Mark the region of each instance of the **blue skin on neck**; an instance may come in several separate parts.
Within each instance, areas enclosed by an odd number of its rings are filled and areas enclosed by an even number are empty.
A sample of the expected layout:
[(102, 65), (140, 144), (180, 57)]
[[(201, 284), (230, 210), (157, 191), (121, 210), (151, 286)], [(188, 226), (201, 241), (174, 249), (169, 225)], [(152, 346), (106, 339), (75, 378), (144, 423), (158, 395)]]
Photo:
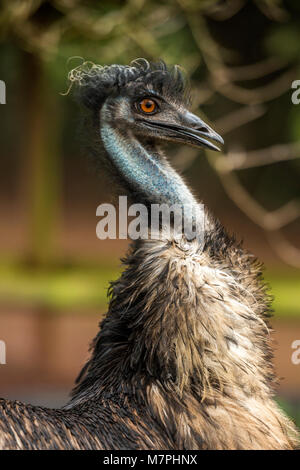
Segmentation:
[(160, 159), (157, 154), (151, 154), (139, 141), (129, 129), (127, 133), (121, 133), (118, 129), (111, 126), (105, 118), (105, 109), (102, 108), (101, 117), (101, 127), (100, 132), (104, 146), (117, 170), (135, 195), (136, 199), (141, 195), (141, 199), (134, 202), (142, 202), (146, 201), (151, 204), (167, 204), (170, 206), (176, 204), (183, 208), (186, 217), (194, 222), (195, 215), (199, 209), (199, 205), (182, 179), (164, 158)]

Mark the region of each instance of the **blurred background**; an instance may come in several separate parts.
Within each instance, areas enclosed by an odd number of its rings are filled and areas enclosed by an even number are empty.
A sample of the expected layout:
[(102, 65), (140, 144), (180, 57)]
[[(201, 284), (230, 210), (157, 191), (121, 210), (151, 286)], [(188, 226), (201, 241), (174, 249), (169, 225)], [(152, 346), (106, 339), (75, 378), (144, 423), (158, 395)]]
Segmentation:
[(194, 111), (209, 121), (225, 140), (224, 153), (218, 155), (189, 148), (169, 148), (174, 166), (181, 170), (199, 198), (204, 200), (229, 231), (244, 240), (244, 245), (266, 264), (265, 276), (274, 294), (275, 366), (280, 379), (278, 390), (278, 401), (300, 425), (300, 366), (292, 363), (292, 343), (300, 338), (300, 106), (292, 104), (292, 82), (300, 78), (300, 3), (296, 0), (219, 1), (211, 0), (126, 0), (93, 1), (75, 0), (9, 0), (0, 2), (0, 79), (6, 83), (6, 104), (1, 104), (0, 123), (1, 146), (0, 199), (1, 220), (0, 241), (0, 339), (6, 342), (6, 365), (0, 365), (0, 396), (57, 407), (65, 402), (77, 374), (88, 356), (88, 345), (96, 333), (99, 321), (106, 311), (106, 288), (119, 274), (119, 259), (126, 251), (127, 241), (111, 240), (101, 241), (96, 238), (96, 207), (103, 202), (111, 202), (113, 195), (111, 182), (96, 162), (88, 158), (80, 134), (80, 112), (70, 95), (63, 95), (68, 89), (67, 74), (86, 59), (101, 64), (119, 63), (126, 64), (138, 57), (156, 60), (160, 58), (171, 64), (180, 64), (191, 78)]

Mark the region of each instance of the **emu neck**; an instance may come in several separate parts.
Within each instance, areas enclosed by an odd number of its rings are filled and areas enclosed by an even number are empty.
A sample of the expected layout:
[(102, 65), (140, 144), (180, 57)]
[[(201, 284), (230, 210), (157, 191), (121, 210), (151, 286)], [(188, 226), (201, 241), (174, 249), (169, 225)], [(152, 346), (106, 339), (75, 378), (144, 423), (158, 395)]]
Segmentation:
[(124, 184), (129, 190), (135, 202), (166, 204), (170, 205), (177, 204), (187, 207), (196, 207), (197, 203), (190, 191), (182, 179), (170, 165), (160, 151), (152, 145), (148, 144), (143, 145), (130, 131), (124, 132), (114, 128), (104, 121), (101, 127), (101, 135), (105, 148), (109, 155), (113, 164)]

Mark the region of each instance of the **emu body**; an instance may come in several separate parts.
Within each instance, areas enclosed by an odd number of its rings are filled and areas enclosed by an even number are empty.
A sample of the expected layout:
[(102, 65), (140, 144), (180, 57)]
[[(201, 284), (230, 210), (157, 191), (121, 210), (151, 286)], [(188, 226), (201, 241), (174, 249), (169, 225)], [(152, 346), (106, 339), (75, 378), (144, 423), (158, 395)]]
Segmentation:
[[(259, 263), (239, 245), (207, 211), (203, 246), (197, 240), (184, 237), (138, 241), (133, 243), (124, 262), (124, 270), (119, 280), (111, 285), (108, 312), (92, 345), (90, 359), (80, 373), (69, 403), (58, 411), (4, 400), (0, 400), (0, 447), (6, 449), (291, 449), (298, 446), (297, 431), (292, 423), (281, 411), (273, 399), (275, 380), (272, 364), (272, 354), (268, 326), (269, 298), (261, 278)], [(80, 89), (82, 102), (92, 111), (95, 132), (100, 134), (111, 168), (134, 201), (147, 203), (177, 203), (198, 209), (196, 200), (183, 180), (170, 166), (160, 148), (161, 140), (170, 140), (214, 147), (203, 135), (221, 142), (221, 138), (199, 119), (187, 112), (183, 104), (181, 78), (171, 72), (163, 65), (150, 66), (146, 61), (129, 67), (113, 66), (83, 75), (84, 85)], [(160, 111), (147, 117), (134, 108), (137, 100), (154, 95), (161, 97)]]

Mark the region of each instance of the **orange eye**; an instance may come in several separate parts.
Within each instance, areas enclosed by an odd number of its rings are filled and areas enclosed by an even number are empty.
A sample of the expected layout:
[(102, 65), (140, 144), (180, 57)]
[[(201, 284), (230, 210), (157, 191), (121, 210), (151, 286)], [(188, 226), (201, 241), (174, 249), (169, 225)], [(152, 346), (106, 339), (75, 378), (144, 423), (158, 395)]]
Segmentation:
[(143, 99), (139, 104), (141, 110), (145, 113), (152, 113), (156, 110), (157, 106), (156, 104), (153, 100), (146, 98), (147, 99)]

